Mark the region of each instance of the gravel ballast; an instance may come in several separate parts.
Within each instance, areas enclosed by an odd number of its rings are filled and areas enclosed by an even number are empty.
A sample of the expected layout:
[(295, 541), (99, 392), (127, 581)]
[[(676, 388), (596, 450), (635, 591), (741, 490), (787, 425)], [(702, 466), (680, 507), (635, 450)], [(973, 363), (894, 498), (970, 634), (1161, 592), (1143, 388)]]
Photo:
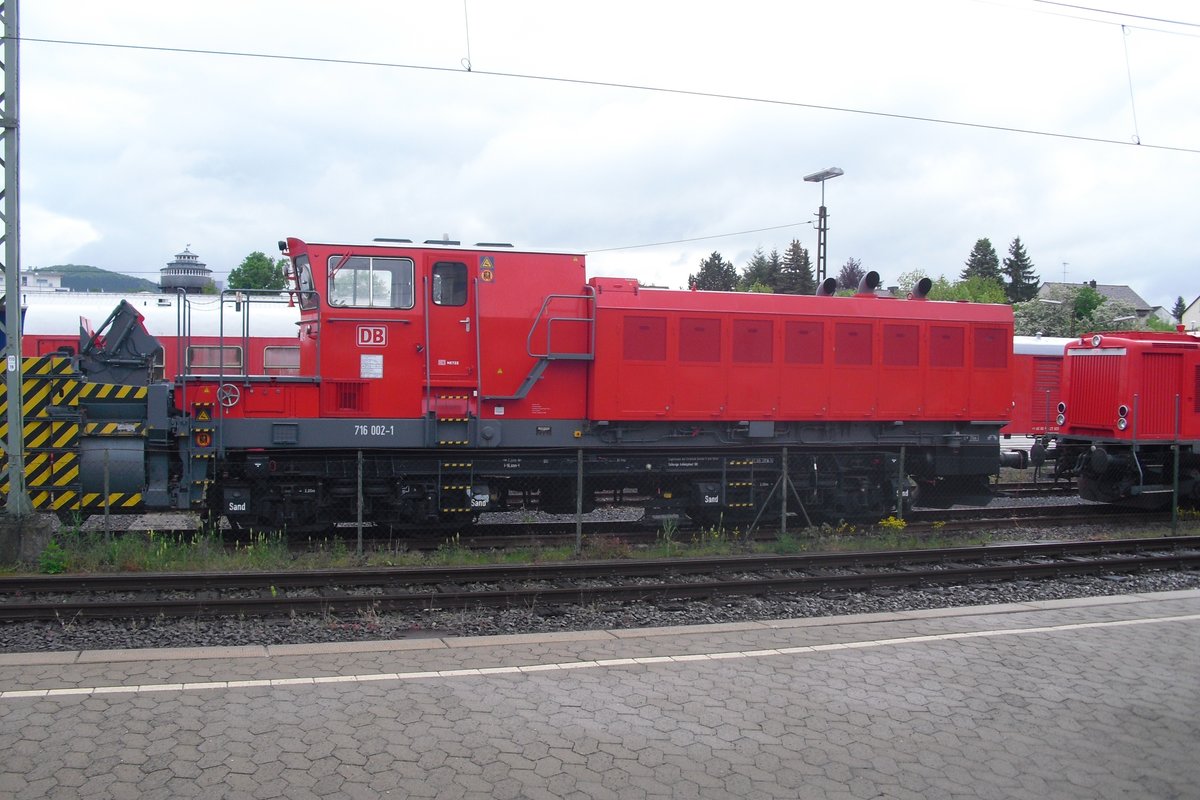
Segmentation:
[[(1124, 575), (1110, 575), (903, 589), (882, 588), (863, 592), (824, 592), (813, 595), (788, 594), (771, 597), (725, 597), (718, 600), (627, 603), (516, 610), (468, 610), (320, 615), (258, 619), (61, 620), (53, 622), (6, 623), (0, 627), (0, 653), (142, 648), (260, 645), (488, 635), (655, 627), (816, 617), (1101, 596), (1200, 588), (1200, 571), (1164, 571)], [(1074, 527), (1068, 531), (1004, 532), (995, 539), (1091, 539)]]

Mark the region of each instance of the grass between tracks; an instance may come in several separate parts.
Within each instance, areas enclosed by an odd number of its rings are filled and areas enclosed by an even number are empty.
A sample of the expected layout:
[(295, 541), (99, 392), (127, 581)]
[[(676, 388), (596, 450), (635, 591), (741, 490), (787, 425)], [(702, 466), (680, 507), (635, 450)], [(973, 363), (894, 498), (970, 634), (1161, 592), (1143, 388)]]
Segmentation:
[[(357, 566), (414, 566), (491, 564), (635, 558), (715, 556), (756, 553), (786, 553), (913, 549), (985, 544), (992, 538), (978, 534), (907, 534), (904, 521), (890, 516), (873, 525), (825, 525), (794, 531), (767, 541), (753, 538), (741, 530), (719, 527), (683, 532), (670, 522), (664, 522), (653, 545), (635, 545), (615, 535), (585, 536), (579, 553), (570, 545), (481, 550), (466, 546), (453, 534), (434, 550), (411, 551), (402, 541), (357, 553), (354, 540), (337, 537), (310, 541), (308, 547), (300, 552), (280, 535), (255, 534), (232, 543), (218, 533), (201, 531), (186, 536), (143, 533), (117, 535), (65, 526), (58, 531), (41, 554), (37, 566), (41, 573), (220, 571), (341, 568)], [(1165, 536), (1164, 530), (1124, 530), (1122, 538)], [(1179, 517), (1193, 527), (1200, 513), (1182, 510)]]

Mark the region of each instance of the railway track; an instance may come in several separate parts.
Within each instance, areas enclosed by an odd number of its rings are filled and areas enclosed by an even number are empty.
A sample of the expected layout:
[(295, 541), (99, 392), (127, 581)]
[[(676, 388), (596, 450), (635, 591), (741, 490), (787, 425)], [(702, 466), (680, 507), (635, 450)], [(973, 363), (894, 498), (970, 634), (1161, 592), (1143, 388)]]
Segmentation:
[(39, 620), (202, 618), (238, 615), (267, 617), (294, 614), (332, 614), (466, 608), (541, 608), (579, 604), (675, 601), (737, 595), (769, 595), (1003, 581), (1162, 569), (1200, 568), (1200, 536), (1112, 541), (1040, 543), (843, 554), (753, 555), (732, 557), (425, 568), (367, 568), (294, 572), (266, 572), (9, 576), (0, 579), (0, 622)]
[[(1032, 504), (1019, 506), (994, 506), (944, 509), (920, 509), (908, 512), (904, 518), (906, 534), (915, 536), (992, 529), (1009, 526), (1030, 528), (1096, 524), (1162, 524), (1170, 521), (1170, 514), (1098, 504), (1042, 505)], [(458, 546), (482, 550), (571, 545), (576, 539), (576, 522), (571, 515), (524, 515), (514, 512), (510, 518), (457, 530), (422, 530), (403, 536), (380, 536), (370, 525), (363, 530), (364, 549), (392, 548), (400, 541), (409, 550), (436, 550), (452, 538)], [(679, 540), (685, 540), (707, 529), (684, 520), (675, 522), (630, 516), (639, 509), (617, 508), (613, 517), (585, 519), (579, 529), (584, 537), (616, 537), (630, 545), (654, 544), (668, 524), (673, 526)], [(150, 534), (187, 538), (197, 533), (199, 523), (189, 514), (159, 514), (116, 519), (112, 533)], [(341, 523), (326, 537), (296, 540), (291, 543), (298, 552), (337, 538), (356, 543), (358, 531), (352, 523)], [(740, 529), (738, 534), (760, 542), (778, 538), (780, 527), (776, 520), (759, 526), (750, 536)], [(805, 530), (804, 521), (795, 515), (789, 518), (789, 531), (798, 536)], [(104, 532), (103, 520), (93, 519), (83, 531), (94, 534)], [(852, 527), (859, 531), (869, 530), (873, 525), (860, 523)], [(231, 543), (238, 539), (230, 533)]]

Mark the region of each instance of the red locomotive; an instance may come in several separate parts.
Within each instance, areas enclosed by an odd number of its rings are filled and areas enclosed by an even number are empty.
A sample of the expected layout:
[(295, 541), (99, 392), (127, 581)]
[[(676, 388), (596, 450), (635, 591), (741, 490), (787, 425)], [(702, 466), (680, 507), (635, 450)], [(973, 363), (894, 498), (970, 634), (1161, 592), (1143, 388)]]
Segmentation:
[(1200, 340), (1181, 331), (1176, 333), (1129, 332), (1093, 334), (1074, 341), (1066, 348), (1060, 400), (1057, 404), (1058, 444), (1058, 474), (1077, 479), (1081, 497), (1102, 502), (1130, 504), (1150, 508), (1170, 505), (1178, 468), (1180, 502), (1194, 506), (1200, 499)]
[[(941, 302), (876, 297), (874, 272), (854, 297), (810, 296), (658, 290), (629, 279), (587, 278), (582, 254), (525, 252), (506, 245), (381, 240), (361, 245), (308, 243), (290, 238), (280, 246), (289, 259), (290, 292), (298, 309), (298, 366), (287, 375), (184, 368), (172, 381), (143, 387), (144, 404), (106, 402), (111, 392), (62, 390), (46, 396), (78, 398), (46, 417), (79, 419), (79, 443), (45, 455), (55, 465), (77, 457), (82, 468), (42, 474), (34, 504), (64, 510), (189, 508), (226, 516), (235, 526), (311, 530), (361, 511), (378, 525), (461, 523), (488, 511), (522, 506), (564, 513), (631, 498), (652, 513), (735, 524), (778, 513), (781, 489), (806, 519), (876, 518), (902, 503), (987, 502), (988, 480), (1005, 460), (1020, 466), (1020, 455), (1000, 453), (1000, 432), (1012, 409), (1012, 312), (1008, 306)], [(25, 369), (64, 382), (62, 367), (46, 360)], [(127, 428), (89, 423), (132, 416), (138, 436), (119, 438)]]
[(347, 503), (362, 472), (364, 514), (377, 523), (459, 521), (520, 503), (552, 511), (575, 511), (577, 458), (583, 460), (585, 510), (604, 497), (636, 496), (656, 513), (678, 513), (704, 520), (751, 518), (763, 512), (783, 471), (809, 519), (874, 516), (891, 512), (910, 478), (928, 503), (981, 498), (1000, 463), (999, 432), (1010, 411), (1011, 310), (1003, 306), (881, 299), (866, 289), (854, 298), (649, 290), (631, 279), (585, 278), (583, 256), (447, 243), (310, 244), (291, 238), (284, 244), (300, 309), (300, 371), (296, 377), (182, 385), (178, 407), (191, 417), (210, 403), (218, 420), (212, 507), (242, 525), (313, 526)]

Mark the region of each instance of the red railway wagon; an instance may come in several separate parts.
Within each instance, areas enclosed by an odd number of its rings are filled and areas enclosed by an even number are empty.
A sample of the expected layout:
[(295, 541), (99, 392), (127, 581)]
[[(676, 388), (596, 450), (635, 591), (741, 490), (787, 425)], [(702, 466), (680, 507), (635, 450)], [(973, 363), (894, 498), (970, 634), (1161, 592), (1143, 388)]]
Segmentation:
[(22, 295), (23, 316), (22, 351), (25, 357), (47, 355), (61, 351), (76, 351), (80, 346), (81, 325), (90, 329), (100, 328), (123, 300), (139, 313), (146, 331), (163, 345), (154, 360), (156, 376), (170, 379), (182, 374), (209, 375), (224, 374), (295, 375), (299, 367), (299, 348), (297, 338), (298, 309), (278, 294), (225, 292), (221, 295), (195, 295), (136, 293), (31, 292)]
[(1065, 351), (1062, 392), (1056, 419), (1060, 427), (1058, 464), (1060, 474), (1077, 478), (1081, 496), (1086, 499), (1151, 507), (1167, 506), (1173, 494), (1176, 445), (1179, 449), (1181, 501), (1193, 505), (1200, 499), (1200, 339), (1185, 333), (1122, 332), (1094, 334), (1073, 341)]
[(1012, 419), (1001, 431), (1007, 437), (1017, 436), (1039, 438), (1058, 433), (1056, 406), (1059, 400), (1063, 359), (1066, 345), (1077, 340), (1071, 338), (1032, 336), (1014, 336), (1012, 369), (1013, 391)]

